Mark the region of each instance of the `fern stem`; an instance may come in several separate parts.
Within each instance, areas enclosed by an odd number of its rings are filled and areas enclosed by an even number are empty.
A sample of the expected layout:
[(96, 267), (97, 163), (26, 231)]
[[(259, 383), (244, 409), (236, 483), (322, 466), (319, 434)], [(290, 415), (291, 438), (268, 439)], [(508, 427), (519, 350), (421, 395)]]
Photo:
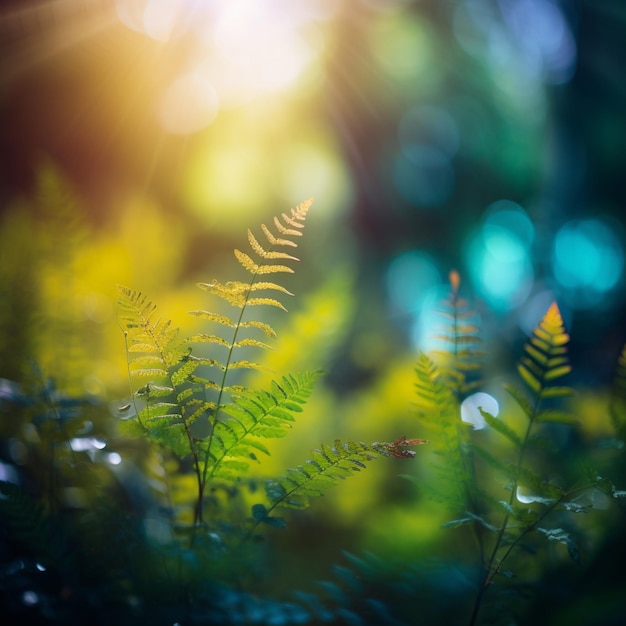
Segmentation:
[(206, 452), (204, 465), (201, 477), (199, 477), (199, 490), (198, 501), (196, 505), (195, 517), (194, 524), (203, 524), (203, 504), (204, 490), (209, 477), (208, 470), (210, 455), (215, 430), (215, 426), (222, 406), (222, 400), (224, 393), (229, 367), (233, 357), (234, 349), (238, 334), (240, 329), (247, 303), (251, 293), (251, 288), (258, 276), (258, 271), (253, 274), (238, 318), (235, 327), (232, 340), (230, 344), (216, 403), (214, 411), (214, 417), (206, 447)]
[[(486, 573), (476, 597), (471, 617), (469, 622), (469, 626), (475, 625), (485, 592), (490, 586), (494, 578), (501, 569), (504, 561), (510, 553), (514, 545), (516, 545), (525, 533), (523, 533), (514, 541), (496, 567), (494, 568), (495, 561), (506, 531), (511, 514), (507, 511), (504, 515), (497, 537), (486, 566)], [(518, 456), (517, 462), (515, 468), (515, 477), (512, 483), (508, 503), (510, 509), (516, 496), (519, 481), (518, 477), (524, 458), (526, 449), (535, 419), (538, 413), (541, 400), (541, 392), (544, 387), (544, 382), (542, 379), (540, 388), (536, 395), (535, 400)]]
[[(463, 488), (463, 498), (469, 511), (477, 516), (481, 514), (471, 487), (477, 484), (474, 454), (464, 445), (466, 439), (464, 435), (462, 422), (460, 418), (460, 411), (461, 395), (463, 390), (461, 377), (457, 376), (454, 380), (458, 411), (456, 425), (461, 457), (463, 466), (462, 482)], [(457, 372), (462, 371), (459, 365), (459, 298), (458, 287), (453, 282), (452, 286), (451, 299), (453, 315), (453, 349), (454, 367)], [(484, 548), (482, 526), (475, 518), (470, 525), (473, 537), (478, 549), (480, 563), (484, 562)]]

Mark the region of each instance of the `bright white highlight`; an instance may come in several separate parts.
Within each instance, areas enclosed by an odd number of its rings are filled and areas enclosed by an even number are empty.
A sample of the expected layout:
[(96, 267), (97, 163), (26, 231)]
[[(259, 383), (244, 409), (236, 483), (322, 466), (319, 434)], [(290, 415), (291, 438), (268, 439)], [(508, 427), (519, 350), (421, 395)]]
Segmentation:
[(177, 69), (178, 76), (165, 92), (158, 112), (159, 120), (166, 131), (178, 134), (193, 133), (205, 127), (215, 118), (219, 109), (240, 106), (258, 97), (281, 92), (293, 87), (320, 54), (323, 43), (322, 30), (314, 27), (315, 23), (331, 19), (334, 5), (322, 6), (315, 0), (264, 0), (260, 2), (245, 0), (215, 0), (211, 2), (192, 0), (117, 0), (118, 18), (126, 27), (163, 43), (175, 43), (184, 38), (185, 52)]
[(461, 405), (461, 418), (463, 422), (473, 425), (474, 430), (482, 430), (487, 425), (485, 419), (481, 413), (480, 409), (496, 417), (499, 411), (499, 406), (497, 400), (489, 394), (483, 392), (479, 392), (470, 396), (463, 401)]
[(106, 446), (106, 442), (92, 437), (85, 437), (81, 438), (74, 438), (70, 440), (70, 445), (73, 451), (85, 451), (102, 450)]
[(111, 465), (115, 465), (113, 466), (119, 465), (122, 461), (122, 457), (116, 452), (112, 452), (107, 455), (107, 462)]

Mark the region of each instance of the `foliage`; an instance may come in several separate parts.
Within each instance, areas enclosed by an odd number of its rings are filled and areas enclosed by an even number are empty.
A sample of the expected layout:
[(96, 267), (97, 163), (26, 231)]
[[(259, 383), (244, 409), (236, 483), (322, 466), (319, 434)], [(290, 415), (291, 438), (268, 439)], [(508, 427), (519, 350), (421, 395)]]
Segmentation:
[[(589, 520), (607, 500), (623, 502), (625, 494), (603, 470), (593, 468), (598, 456), (590, 455), (581, 467), (582, 441), (573, 457), (562, 438), (579, 427), (574, 391), (564, 382), (571, 371), (567, 350), (569, 341), (558, 306), (552, 303), (524, 346), (517, 364), (517, 382), (505, 384), (501, 413), (478, 409), (486, 427), (475, 429), (461, 419), (463, 402), (485, 385), (480, 364), (486, 359), (476, 315), (460, 292), (460, 275), (450, 273), (451, 292), (442, 306), (441, 350), (416, 355), (414, 420), (428, 440), (401, 436), (389, 441), (366, 443), (348, 438), (317, 446), (306, 460), (277, 474), (262, 474), (270, 443), (289, 434), (313, 393), (322, 372), (314, 369), (278, 374), (267, 371), (267, 362), (253, 356), (268, 350), (277, 332), (257, 311), (285, 311), (284, 298), (292, 294), (275, 276), (292, 272), (293, 249), (302, 233), (310, 201), (275, 219), (272, 230), (262, 225), (263, 241), (248, 230), (248, 252), (234, 251), (249, 280), (200, 283), (200, 289), (216, 297), (217, 306), (191, 312), (209, 328), (188, 336), (159, 314), (156, 306), (141, 292), (120, 286), (118, 320), (125, 338), (131, 396), (112, 421), (108, 408), (94, 397), (66, 394), (34, 368), (24, 383), (2, 382), (3, 435), (12, 448), (3, 458), (0, 492), (0, 597), (10, 616), (37, 619), (45, 623), (84, 623), (97, 614), (102, 623), (339, 624), (410, 624), (416, 622), (415, 605), (423, 623), (523, 623), (541, 603), (537, 584), (570, 560), (577, 569), (594, 556)], [(409, 499), (405, 506), (442, 512), (441, 536), (426, 557), (344, 552), (344, 558), (323, 581), (300, 591), (278, 572), (288, 547), (270, 555), (275, 529), (284, 529), (292, 519), (304, 521), (289, 526), (321, 549), (325, 535), (311, 535), (310, 518), (301, 517), (312, 501), (345, 479), (356, 476), (380, 455), (399, 463), (416, 458), (414, 447), (427, 443), (430, 455), (421, 455), (418, 474), (404, 474), (416, 488), (417, 500)], [(618, 358), (609, 411), (618, 437), (624, 437), (625, 351)], [(385, 518), (385, 499), (378, 493), (375, 512)], [(315, 365), (299, 354), (299, 362)]]

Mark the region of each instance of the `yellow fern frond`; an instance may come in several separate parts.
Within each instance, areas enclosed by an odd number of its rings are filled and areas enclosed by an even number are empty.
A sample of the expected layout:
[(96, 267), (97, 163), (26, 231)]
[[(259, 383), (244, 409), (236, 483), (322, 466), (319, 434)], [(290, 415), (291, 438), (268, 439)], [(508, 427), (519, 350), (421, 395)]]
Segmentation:
[[(242, 266), (253, 275), (276, 273), (294, 273), (293, 269), (287, 266), (281, 265), (273, 265), (259, 264), (255, 263), (249, 255), (235, 248), (234, 254)], [(290, 257), (291, 259), (295, 259), (295, 257)]]
[(272, 246), (284, 246), (297, 247), (297, 243), (293, 241), (288, 239), (284, 239), (275, 237), (266, 225), (262, 223), (261, 228), (268, 242)]
[(553, 390), (545, 389), (551, 382), (564, 376), (572, 370), (568, 361), (566, 344), (569, 340), (569, 336), (565, 331), (562, 317), (557, 304), (553, 303), (535, 329), (531, 338), (524, 347), (525, 354), (518, 365), (518, 373), (534, 394), (538, 396), (553, 395)]
[(293, 296), (294, 294), (283, 287), (275, 283), (269, 282), (258, 282), (250, 285), (250, 291), (267, 290), (272, 290), (279, 291), (286, 294), (286, 295)]
[(276, 337), (276, 333), (272, 327), (268, 324), (263, 322), (251, 320), (252, 321), (242, 322), (238, 325), (242, 328), (257, 328), (263, 332), (267, 336), (272, 338)]
[(248, 230), (248, 240), (253, 251), (259, 256), (264, 259), (284, 259), (298, 261), (300, 260), (298, 258), (283, 252), (272, 251), (268, 251), (263, 248), (250, 230)]
[(279, 301), (275, 299), (271, 298), (249, 298), (247, 301), (247, 306), (260, 306), (258, 305), (272, 306), (278, 308), (282, 310), (287, 311), (286, 307)]

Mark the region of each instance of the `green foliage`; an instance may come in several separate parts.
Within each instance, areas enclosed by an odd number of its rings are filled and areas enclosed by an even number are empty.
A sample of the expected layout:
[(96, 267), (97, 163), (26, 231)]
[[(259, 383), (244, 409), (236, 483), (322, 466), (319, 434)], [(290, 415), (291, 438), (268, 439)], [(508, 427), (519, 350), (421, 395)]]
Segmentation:
[[(205, 623), (238, 624), (297, 623), (411, 624), (416, 621), (415, 605), (424, 623), (521, 623), (527, 591), (567, 560), (582, 568), (592, 548), (588, 520), (599, 513), (597, 502), (626, 501), (626, 493), (595, 467), (592, 455), (582, 468), (579, 455), (570, 460), (562, 438), (582, 423), (568, 383), (568, 337), (557, 304), (551, 305), (522, 349), (515, 381), (504, 383), (500, 412), (478, 408), (486, 427), (476, 431), (461, 419), (461, 403), (482, 384), (480, 329), (468, 301), (459, 295), (460, 279), (454, 271), (450, 276), (451, 292), (442, 309), (444, 324), (437, 332), (443, 349), (416, 355), (414, 416), (428, 440), (403, 437), (387, 442), (336, 441), (314, 449), (308, 459), (275, 474), (264, 469), (273, 441), (287, 436), (305, 407), (321, 374), (305, 353), (297, 355), (304, 371), (280, 375), (266, 370), (267, 362), (255, 356), (268, 350), (277, 332), (257, 311), (286, 310), (282, 300), (292, 295), (275, 276), (292, 272), (293, 249), (302, 233), (309, 202), (274, 220), (272, 231), (263, 224), (259, 239), (249, 230), (247, 252), (235, 250), (235, 258), (249, 280), (201, 283), (199, 288), (216, 298), (218, 306), (191, 312), (208, 330), (188, 336), (158, 313), (157, 307), (140, 292), (120, 286), (118, 320), (125, 338), (132, 399), (118, 410), (115, 429), (100, 427), (102, 407), (88, 397), (70, 397), (38, 373), (24, 386), (2, 381), (3, 436), (9, 442), (21, 441), (13, 478), (0, 483), (0, 597), (15, 615), (24, 615), (22, 597), (39, 599), (35, 615), (54, 614), (54, 623), (80, 622), (80, 616), (98, 614), (113, 624), (121, 616), (147, 623)], [(313, 536), (304, 509), (338, 483), (359, 473), (378, 457), (390, 457), (389, 465), (417, 457), (414, 448), (427, 442), (432, 455), (410, 478), (440, 528), (431, 540), (441, 556), (427, 559), (345, 554), (346, 562), (333, 567), (332, 579), (286, 598), (279, 571), (285, 550), (272, 553), (275, 529), (285, 529), (289, 515), (308, 522), (295, 526), (301, 537), (322, 549), (325, 529)], [(609, 410), (618, 436), (623, 437), (626, 414), (626, 348), (619, 357)], [(372, 510), (392, 528), (394, 509), (378, 496)], [(135, 460), (116, 470), (116, 449)]]
[(482, 341), (476, 312), (471, 308), (469, 302), (460, 296), (460, 276), (454, 269), (449, 275), (451, 287), (448, 298), (442, 303), (442, 307), (438, 312), (445, 322), (434, 336), (442, 342), (444, 349), (432, 351), (432, 357), (439, 361), (439, 370), (446, 380), (448, 388), (452, 390), (461, 399), (480, 386), (481, 382), (477, 375), (481, 369), (481, 363), (484, 353), (478, 348)]
[(140, 293), (124, 287), (119, 288), (120, 315), (118, 319), (126, 338), (131, 387), (136, 380), (149, 381), (134, 391), (136, 412), (121, 428), (128, 434), (142, 434), (179, 457), (191, 456), (198, 487), (194, 518), (195, 523), (203, 523), (205, 489), (210, 480), (238, 480), (258, 452), (269, 453), (261, 440), (283, 436), (286, 423), (293, 420), (291, 413), (301, 410), (300, 406), (310, 393), (315, 375), (307, 373), (273, 382), (270, 391), (247, 389), (230, 381), (239, 370), (255, 370), (262, 366), (239, 354), (250, 349), (269, 349), (269, 345), (248, 333), (255, 332), (271, 338), (277, 333), (266, 321), (244, 317), (250, 307), (267, 306), (287, 310), (276, 297), (263, 295), (268, 292), (293, 295), (277, 282), (258, 280), (262, 276), (294, 272), (283, 262), (298, 261), (296, 257), (283, 250), (297, 247), (295, 239), (302, 236), (306, 216), (312, 201), (310, 200), (274, 219), (275, 235), (265, 224), (261, 226), (266, 242), (265, 246), (248, 230), (249, 254), (235, 249), (235, 256), (239, 263), (251, 276), (248, 282), (237, 281), (200, 283), (199, 287), (222, 300), (237, 311), (232, 316), (208, 310), (197, 310), (190, 313), (217, 327), (217, 331), (182, 338), (178, 329), (157, 316), (156, 307)]
[[(183, 462), (190, 459), (196, 485), (191, 543), (196, 543), (200, 527), (217, 528), (215, 511), (229, 509), (223, 521), (233, 524), (232, 545), (240, 545), (242, 538), (237, 539), (236, 522), (245, 497), (227, 485), (253, 486), (254, 480), (245, 484), (244, 475), (269, 452), (266, 440), (284, 437), (311, 393), (319, 371), (288, 374), (270, 382), (268, 388), (247, 387), (239, 382), (238, 371), (243, 370), (261, 370), (262, 366), (247, 356), (251, 350), (267, 350), (270, 346), (258, 336), (272, 339), (277, 335), (270, 324), (248, 313), (252, 307), (270, 307), (287, 310), (278, 297), (292, 294), (275, 279), (269, 282), (265, 277), (294, 271), (286, 264), (298, 260), (290, 253), (303, 231), (305, 219), (311, 200), (273, 220), (274, 231), (262, 224), (263, 244), (249, 229), (248, 234), (249, 252), (235, 251), (237, 262), (251, 277), (247, 282), (237, 281), (200, 283), (199, 287), (224, 302), (235, 311), (232, 315), (207, 309), (191, 311), (192, 316), (204, 320), (216, 330), (183, 338), (178, 328), (158, 316), (156, 306), (141, 293), (125, 287), (119, 287), (119, 323), (125, 335), (133, 400), (125, 409), (134, 413), (120, 421), (120, 433), (142, 437)], [(242, 541), (253, 536), (254, 529), (261, 523), (282, 527), (285, 521), (271, 514), (277, 508), (306, 508), (312, 496), (321, 495), (326, 488), (364, 467), (366, 462), (380, 455), (411, 459), (415, 452), (407, 448), (425, 441), (403, 438), (390, 443), (336, 443), (334, 447), (323, 445), (305, 464), (289, 470), (282, 478), (266, 481), (266, 502), (254, 504)], [(174, 494), (175, 479), (165, 487), (171, 492), (172, 510), (182, 523), (180, 494)], [(233, 494), (241, 503), (235, 508), (216, 493)]]
[[(419, 355), (416, 370), (417, 414), (429, 431), (435, 451), (445, 462), (435, 462), (438, 479), (438, 493), (450, 508), (460, 513), (460, 517), (444, 524), (444, 528), (469, 528), (476, 547), (478, 567), (473, 607), (468, 612), (469, 625), (477, 623), (484, 612), (487, 620), (495, 620), (483, 606), (489, 597), (496, 595), (492, 588), (497, 579), (508, 579), (514, 574), (508, 567), (510, 561), (524, 568), (526, 550), (541, 550), (541, 540), (563, 544), (572, 561), (580, 563), (581, 553), (575, 516), (593, 509), (589, 496), (596, 489), (616, 498), (616, 487), (592, 471), (588, 476), (571, 477), (566, 467), (560, 468), (544, 455), (553, 428), (577, 426), (578, 420), (564, 403), (574, 396), (574, 391), (560, 382), (571, 370), (567, 354), (568, 337), (557, 304), (552, 304), (525, 345), (517, 369), (522, 386), (506, 384), (505, 388), (524, 418), (526, 424), (510, 423), (506, 415), (496, 416), (480, 407), (487, 429), (505, 441), (510, 453), (505, 457), (493, 453), (490, 439), (481, 434), (472, 435), (461, 426), (458, 394), (466, 390), (465, 379), (468, 369), (459, 358), (451, 358), (458, 371), (451, 374), (424, 354)], [(624, 385), (622, 379), (624, 372), (622, 354), (618, 366), (612, 405), (613, 422), (619, 430)], [(504, 499), (487, 484), (479, 483), (494, 470), (503, 479), (508, 496)], [(456, 322), (452, 315), (449, 344), (456, 355), (455, 333)], [(452, 275), (453, 291), (447, 306), (457, 301), (458, 280)], [(533, 469), (533, 465), (553, 469), (553, 474)]]
[(443, 343), (446, 350), (435, 351), (432, 356), (420, 352), (415, 369), (416, 415), (425, 427), (433, 443), (434, 453), (438, 458), (434, 465), (437, 480), (424, 487), (434, 497), (445, 502), (455, 514), (462, 514), (470, 505), (470, 501), (474, 498), (473, 467), (468, 457), (469, 427), (460, 420), (460, 403), (479, 383), (476, 377), (480, 370), (482, 353), (475, 347), (480, 343), (477, 326), (472, 321), (476, 316), (465, 299), (459, 296), (460, 277), (453, 271), (450, 275), (451, 289), (449, 297), (443, 304), (441, 313), (446, 322), (443, 329), (445, 333), (436, 335)]

